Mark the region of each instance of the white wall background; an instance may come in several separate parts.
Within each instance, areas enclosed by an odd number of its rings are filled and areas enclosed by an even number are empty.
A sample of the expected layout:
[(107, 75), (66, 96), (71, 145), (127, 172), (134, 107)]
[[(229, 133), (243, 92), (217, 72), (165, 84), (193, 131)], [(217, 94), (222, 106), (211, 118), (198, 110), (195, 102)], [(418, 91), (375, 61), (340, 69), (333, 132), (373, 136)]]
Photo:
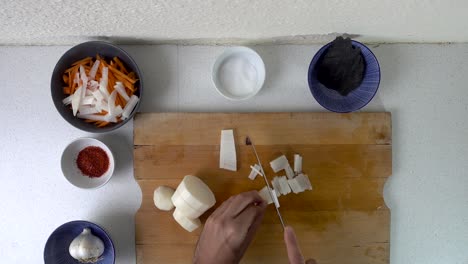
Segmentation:
[(240, 43), (244, 42), (257, 43), (303, 43), (322, 42), (334, 37), (332, 33), (348, 33), (366, 42), (468, 42), (468, 1), (464, 0), (291, 0), (259, 0), (255, 1), (239, 0), (117, 0), (110, 1), (96, 0), (27, 0), (19, 1), (2, 0), (0, 6), (0, 44), (19, 44), (73, 44), (90, 39), (101, 38), (123, 43), (156, 43), (167, 42), (208, 44), (219, 43)]

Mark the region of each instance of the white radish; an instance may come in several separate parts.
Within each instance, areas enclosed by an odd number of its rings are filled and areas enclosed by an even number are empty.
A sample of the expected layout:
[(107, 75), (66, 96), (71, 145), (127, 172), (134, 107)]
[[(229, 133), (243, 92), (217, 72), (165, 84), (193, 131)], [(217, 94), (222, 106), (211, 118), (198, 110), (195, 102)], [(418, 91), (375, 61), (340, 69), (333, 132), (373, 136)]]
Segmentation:
[(249, 179), (253, 180), (255, 179), (257, 175), (262, 175), (262, 173), (260, 171), (261, 169), (259, 165), (257, 164), (253, 165), (255, 166), (250, 166), (251, 170), (252, 169), (248, 177)]
[(82, 114), (78, 113), (77, 116), (79, 118), (83, 119), (87, 119), (95, 121), (112, 122), (114, 123), (118, 121), (117, 120), (114, 116), (114, 118), (109, 118), (106, 114), (105, 116), (101, 115), (93, 114)]
[(172, 195), (171, 200), (175, 207), (184, 214), (187, 218), (194, 219), (200, 217), (205, 211), (192, 208), (189, 203), (183, 199), (177, 191)]
[(297, 194), (303, 191), (302, 187), (299, 184), (296, 178), (292, 178), (294, 179), (288, 179), (288, 183), (293, 193)]
[(72, 103), (73, 95), (71, 95), (67, 97), (62, 100), (62, 103), (67, 106), (68, 105), (70, 105)]
[(233, 130), (223, 130), (221, 131), (220, 154), (220, 158), (219, 162), (220, 162), (219, 166), (220, 168), (232, 171), (237, 171), (237, 162), (235, 144)]
[(133, 110), (137, 104), (139, 100), (139, 99), (136, 95), (132, 95), (130, 98), (130, 99), (125, 106), (123, 110), (122, 117), (125, 119), (127, 119), (131, 114)]
[(259, 192), (258, 190), (259, 195), (263, 200), (267, 202), (267, 204), (270, 204), (274, 202), (272, 199), (272, 197), (266, 185), (265, 187), (263, 187)]
[(294, 157), (294, 172), (299, 174), (300, 173), (302, 172), (302, 156), (298, 155), (300, 154), (295, 154)]
[(95, 99), (92, 95), (90, 96), (85, 96), (81, 101), (81, 105), (90, 105), (94, 104), (95, 100)]
[(186, 231), (191, 232), (200, 227), (201, 226), (201, 222), (198, 218), (194, 219), (191, 219), (185, 216), (182, 211), (181, 211), (177, 208), (176, 208), (173, 213), (173, 217), (179, 225), (185, 229)]
[(271, 183), (272, 183), (272, 187), (275, 191), (276, 189), (277, 196), (280, 196), (282, 194), (281, 185), (280, 187), (279, 177), (274, 177)]
[(159, 209), (165, 211), (169, 211), (173, 209), (174, 205), (171, 199), (175, 191), (173, 188), (166, 186), (159, 186), (159, 187), (155, 189), (153, 198), (155, 206)]
[(115, 116), (118, 117), (122, 115), (123, 111), (122, 107), (119, 105), (116, 107), (115, 108)]
[(281, 192), (282, 195), (286, 195), (290, 193), (291, 191), (291, 189), (287, 181), (287, 180), (286, 176), (280, 176), (282, 177), (278, 177), (278, 182), (280, 186)]
[(300, 174), (295, 178), (302, 190), (312, 190), (312, 186), (309, 179), (307, 175), (304, 174)]
[(114, 85), (114, 89), (121, 95), (124, 100), (125, 98), (125, 101), (129, 101), (130, 99), (130, 98), (126, 92), (125, 89), (124, 84), (123, 86), (122, 82), (116, 82), (116, 85)]
[(102, 74), (99, 85), (99, 89), (106, 100), (109, 96), (109, 93), (107, 89), (108, 83), (108, 67), (103, 67), (102, 72)]
[(82, 97), (82, 93), (83, 89), (80, 85), (73, 95), (72, 101), (71, 103), (72, 105), (73, 115), (76, 116), (79, 108)]
[(83, 105), (85, 106), (80, 106), (79, 109), (79, 113), (83, 115), (87, 115), (99, 113), (99, 112), (95, 107), (87, 105)]
[(101, 60), (96, 60), (93, 65), (89, 73), (89, 78), (92, 80), (96, 79), (95, 78), (95, 76), (99, 67), (100, 61)]
[(108, 113), (109, 117), (115, 117), (115, 104), (117, 93), (117, 92), (115, 89), (110, 95), (108, 101)]
[(277, 173), (277, 172), (286, 168), (287, 165), (288, 167), (288, 162), (287, 158), (283, 155), (270, 162), (270, 165), (274, 172)]
[(295, 178), (293, 177), (295, 176), (294, 172), (290, 166), (289, 163), (285, 166), (285, 168), (284, 169), (286, 173), (286, 175), (288, 178), (289, 179)]
[(215, 196), (209, 187), (201, 180), (197, 177), (190, 175), (186, 175), (177, 188), (175, 193), (178, 193), (184, 200), (188, 202), (191, 207), (197, 210), (204, 212), (213, 206), (216, 202)]
[(271, 193), (273, 198), (273, 202), (274, 202), (276, 208), (279, 208), (280, 206), (277, 195), (277, 192), (273, 189), (272, 188)]

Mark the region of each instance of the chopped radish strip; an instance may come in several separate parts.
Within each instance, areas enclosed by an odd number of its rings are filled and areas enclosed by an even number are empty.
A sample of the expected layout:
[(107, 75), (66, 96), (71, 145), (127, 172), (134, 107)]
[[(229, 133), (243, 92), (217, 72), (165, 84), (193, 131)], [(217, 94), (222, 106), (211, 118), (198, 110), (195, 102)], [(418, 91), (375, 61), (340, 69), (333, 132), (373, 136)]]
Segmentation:
[(260, 171), (261, 168), (260, 167), (258, 164), (253, 165), (255, 166), (250, 166), (251, 170), (252, 169), (250, 173), (248, 178), (252, 180), (254, 180), (255, 179), (257, 175), (262, 175), (262, 173)]
[(279, 179), (277, 180), (279, 184), (281, 192), (282, 195), (286, 195), (290, 193), (291, 191), (291, 189), (287, 181), (287, 180), (286, 176), (282, 176), (277, 178)]
[(99, 89), (102, 93), (102, 94), (105, 98), (109, 97), (109, 93), (107, 89), (108, 81), (108, 67), (103, 67), (102, 73), (102, 77), (101, 77), (99, 85)]
[(72, 105), (73, 115), (76, 116), (78, 109), (80, 105), (81, 100), (83, 91), (84, 91), (82, 87), (83, 86), (79, 86), (79, 87), (75, 92), (73, 95), (72, 101), (71, 103)]
[(227, 130), (221, 130), (221, 140), (219, 154), (219, 168), (224, 169), (232, 171), (237, 171), (236, 145), (234, 139), (234, 131), (231, 129)]
[(299, 184), (296, 178), (292, 178), (294, 179), (290, 179), (289, 178), (288, 183), (292, 191), (296, 194), (302, 192), (303, 190)]
[(79, 69), (80, 71), (80, 75), (82, 83), (82, 86), (84, 90), (82, 93), (82, 100), (85, 96), (85, 93), (87, 89), (88, 81), (88, 77), (86, 75), (84, 67), (81, 64)]
[(96, 60), (93, 65), (89, 73), (89, 78), (92, 80), (96, 79), (95, 78), (95, 76), (99, 67), (100, 61), (98, 60)]
[(123, 110), (122, 117), (125, 119), (127, 119), (131, 114), (133, 110), (137, 104), (139, 100), (138, 96), (132, 95), (130, 99), (125, 106)]
[(84, 105), (86, 106), (80, 106), (79, 111), (79, 113), (84, 115), (93, 114), (99, 113), (101, 111), (98, 111), (95, 107), (91, 106), (90, 106)]
[(73, 80), (75, 84), (79, 84), (80, 76), (79, 78), (79, 74), (77, 71), (74, 77), (74, 80)]
[(271, 183), (272, 183), (272, 187), (276, 190), (277, 196), (280, 196), (282, 193), (281, 187), (279, 182), (279, 178), (278, 177), (274, 177), (274, 178)]
[(300, 154), (295, 154), (294, 157), (294, 172), (297, 173), (301, 173), (302, 171), (302, 156), (298, 155)]
[(89, 119), (95, 121), (112, 122), (117, 122), (117, 120), (114, 116), (114, 118), (108, 118), (106, 114), (106, 116), (93, 114), (89, 114), (87, 115), (78, 113), (77, 117), (80, 118), (85, 119)]
[(115, 102), (117, 94), (117, 92), (118, 91), (114, 90), (109, 97), (108, 104), (108, 115), (112, 117), (116, 116), (115, 113)]
[(299, 185), (302, 189), (303, 190), (312, 190), (312, 186), (307, 175), (304, 174), (300, 174), (295, 178)]
[(96, 90), (92, 92), (93, 97), (97, 100), (96, 101), (100, 102), (104, 100), (103, 94), (102, 94), (100, 90)]
[(295, 175), (293, 170), (292, 169), (288, 163), (284, 169), (288, 178), (289, 179), (295, 178), (294, 177)]
[(283, 155), (270, 162), (270, 165), (275, 173), (281, 170), (286, 169), (284, 168), (288, 165), (288, 161), (287, 158)]
[(273, 196), (273, 201), (275, 205), (276, 208), (279, 208), (280, 206), (277, 196), (277, 194), (275, 190), (273, 188), (271, 191), (272, 196), (271, 194), (272, 198)]
[(81, 104), (82, 105), (90, 105), (94, 104), (95, 99), (92, 95), (90, 96), (86, 96), (82, 99)]
[(62, 100), (62, 102), (64, 105), (68, 105), (72, 103), (73, 95), (71, 95), (67, 97)]
[(259, 191), (258, 192), (262, 199), (268, 203), (266, 204), (270, 204), (274, 202), (273, 201), (268, 189), (266, 185), (265, 187), (264, 187)]
[(117, 90), (117, 91), (126, 101), (130, 100), (130, 98), (127, 94), (125, 90), (125, 89), (124, 85), (120, 82), (116, 82), (116, 85), (114, 85), (115, 90)]
[(91, 89), (89, 90), (94, 91), (98, 89), (99, 89), (99, 83), (96, 81), (95, 80), (91, 80), (90, 82), (89, 80), (88, 89)]
[(119, 105), (116, 107), (115, 108), (115, 116), (118, 117), (122, 115), (123, 111), (122, 107)]

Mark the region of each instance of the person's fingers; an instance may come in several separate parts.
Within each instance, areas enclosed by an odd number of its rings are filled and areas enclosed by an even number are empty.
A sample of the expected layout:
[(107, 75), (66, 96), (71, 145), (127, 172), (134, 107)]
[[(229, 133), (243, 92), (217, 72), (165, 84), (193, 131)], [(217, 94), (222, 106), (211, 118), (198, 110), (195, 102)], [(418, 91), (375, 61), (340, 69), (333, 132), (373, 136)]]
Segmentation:
[(313, 259), (308, 259), (308, 261), (307, 259), (305, 263), (308, 264), (317, 264), (317, 262)]
[(244, 242), (242, 250), (246, 250), (252, 240), (262, 221), (263, 220), (266, 207), (266, 203), (255, 205), (251, 205), (242, 212), (236, 217), (236, 224), (238, 224), (242, 230), (245, 243)]
[(288, 257), (290, 264), (302, 264), (304, 263), (304, 259), (300, 250), (294, 230), (290, 226), (286, 226), (284, 230), (284, 238), (287, 250)]
[(250, 192), (245, 192), (238, 195), (234, 196), (232, 202), (227, 210), (229, 210), (229, 214), (233, 217), (235, 217), (241, 213), (246, 208), (252, 204), (264, 203), (263, 199), (260, 196), (257, 191), (248, 191)]

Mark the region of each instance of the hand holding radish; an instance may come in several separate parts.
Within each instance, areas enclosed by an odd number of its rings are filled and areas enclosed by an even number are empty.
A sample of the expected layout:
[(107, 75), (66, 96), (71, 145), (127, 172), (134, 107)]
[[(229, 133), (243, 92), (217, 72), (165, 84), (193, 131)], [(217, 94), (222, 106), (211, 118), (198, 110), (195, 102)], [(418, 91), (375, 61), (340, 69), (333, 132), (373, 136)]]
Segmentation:
[(257, 191), (250, 191), (231, 197), (218, 207), (208, 219), (200, 237), (195, 252), (193, 262), (202, 264), (221, 263), (230, 264), (239, 263), (255, 234), (262, 221), (267, 204), (259, 195)]

